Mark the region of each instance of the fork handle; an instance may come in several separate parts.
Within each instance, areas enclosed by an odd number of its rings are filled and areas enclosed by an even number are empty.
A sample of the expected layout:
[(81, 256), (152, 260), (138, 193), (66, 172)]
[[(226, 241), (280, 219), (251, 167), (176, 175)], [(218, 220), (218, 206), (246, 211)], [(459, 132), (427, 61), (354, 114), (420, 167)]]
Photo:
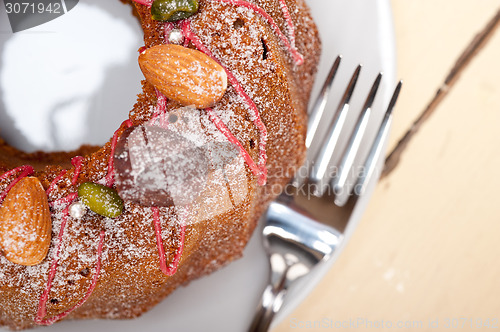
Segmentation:
[(248, 332), (264, 332), (268, 331), (272, 320), (275, 315), (279, 310), (282, 306), (284, 297), (287, 291), (284, 287), (276, 288), (271, 285), (268, 285), (264, 291), (259, 305), (251, 325)]

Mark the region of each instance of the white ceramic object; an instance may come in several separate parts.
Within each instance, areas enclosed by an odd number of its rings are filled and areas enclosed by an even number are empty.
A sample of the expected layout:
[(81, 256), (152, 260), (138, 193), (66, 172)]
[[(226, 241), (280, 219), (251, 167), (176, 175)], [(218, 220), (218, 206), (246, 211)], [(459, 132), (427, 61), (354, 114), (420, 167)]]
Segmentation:
[[(257, 231), (252, 238), (242, 258), (208, 276), (192, 282), (186, 287), (180, 288), (153, 309), (137, 319), (112, 321), (108, 320), (74, 321), (65, 321), (43, 329), (43, 331), (74, 331), (104, 330), (110, 332), (143, 331), (148, 332), (185, 331), (210, 331), (229, 332), (246, 331), (266, 283), (269, 270), (264, 252), (261, 247), (260, 233)], [(353, 106), (359, 108), (377, 73), (383, 70), (384, 78), (374, 108), (374, 118), (380, 118), (395, 86), (396, 66), (395, 45), (390, 0), (307, 0), (322, 36), (323, 52), (314, 92), (315, 96), (333, 61), (338, 54), (342, 54), (344, 59), (334, 84), (332, 99), (338, 100), (347, 81), (358, 63), (362, 63), (364, 67), (354, 97)], [(96, 141), (90, 139), (95, 132), (79, 132), (73, 143), (76, 147), (83, 142), (102, 144), (125, 117), (135, 100), (135, 95), (139, 90), (139, 80), (143, 78), (136, 64), (136, 50), (142, 44), (139, 28), (133, 20), (127, 17), (130, 12), (117, 1), (84, 0), (65, 16), (69, 19), (73, 11), (75, 15), (85, 7), (89, 10), (114, 11), (119, 19), (114, 19), (115, 29), (120, 29), (124, 23), (135, 28), (124, 28), (117, 47), (131, 54), (119, 61), (98, 61), (102, 72), (111, 75), (111, 82), (105, 77), (93, 77), (103, 85), (99, 90), (88, 87), (88, 96), (74, 95), (65, 101), (77, 107), (73, 111), (63, 105), (60, 114), (68, 113), (60, 119), (53, 119), (51, 126), (67, 122), (68, 115), (75, 114), (79, 117), (79, 126), (101, 126), (92, 121), (95, 110), (82, 111), (82, 105), (98, 106), (102, 113), (112, 111), (108, 122), (107, 126), (97, 128), (99, 134)], [(31, 129), (20, 136), (18, 124), (31, 116), (26, 109), (20, 116), (0, 102), (0, 132), (4, 135), (17, 138), (17, 145), (25, 149), (44, 148), (55, 149), (64, 147), (68, 133), (61, 132), (42, 140), (28, 136)], [(302, 282), (300, 286), (293, 290), (282, 310), (276, 317), (275, 323), (283, 319), (301, 302), (333, 264), (342, 250), (338, 250), (333, 258)], [(7, 42), (13, 37), (4, 12), (0, 11), (0, 85), (1, 101), (5, 101), (7, 91), (5, 80), (12, 83), (5, 72)], [(377, 179), (372, 179), (366, 194), (360, 201), (346, 230), (346, 239), (350, 237), (365, 208)], [(64, 17), (40, 27), (19, 33), (32, 40), (59, 29)], [(72, 69), (86, 70), (67, 63), (68, 68), (59, 73), (63, 75)], [(378, 124), (374, 123), (373, 130), (366, 136), (374, 135)], [(30, 90), (24, 90), (26, 99), (32, 95)], [(94, 53), (98, 46), (90, 48)], [(108, 99), (107, 94), (115, 96)]]

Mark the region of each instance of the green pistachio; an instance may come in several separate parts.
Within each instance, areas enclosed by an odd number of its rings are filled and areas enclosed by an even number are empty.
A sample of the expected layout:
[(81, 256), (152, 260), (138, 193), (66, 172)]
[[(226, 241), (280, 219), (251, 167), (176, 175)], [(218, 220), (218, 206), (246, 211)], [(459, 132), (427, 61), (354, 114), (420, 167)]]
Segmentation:
[(115, 189), (91, 182), (85, 182), (80, 185), (78, 189), (78, 195), (82, 203), (88, 206), (89, 209), (98, 214), (106, 217), (113, 218), (118, 216), (122, 213), (124, 205), (122, 200)]
[(153, 19), (160, 21), (166, 21), (171, 22), (180, 20), (185, 19), (196, 13), (198, 10), (198, 0), (156, 0), (152, 3), (151, 10), (151, 14)]

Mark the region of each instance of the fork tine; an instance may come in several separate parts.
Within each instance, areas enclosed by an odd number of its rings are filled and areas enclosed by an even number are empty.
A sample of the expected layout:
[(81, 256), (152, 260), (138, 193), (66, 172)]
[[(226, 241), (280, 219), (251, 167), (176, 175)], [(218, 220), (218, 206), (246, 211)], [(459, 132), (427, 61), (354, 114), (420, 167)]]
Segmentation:
[(342, 56), (339, 55), (334, 62), (326, 79), (310, 113), (309, 116), (308, 126), (306, 140), (306, 148), (310, 147), (312, 140), (315, 135), (324, 112), (327, 102), (330, 90), (335, 76), (342, 60)]
[(309, 182), (316, 185), (312, 193), (317, 196), (321, 196), (325, 190), (325, 186), (322, 181), (325, 177), (341, 132), (346, 120), (348, 111), (350, 107), (350, 100), (359, 77), (362, 66), (358, 65), (352, 76), (336, 112), (336, 113), (330, 124), (328, 133), (326, 136), (325, 144), (321, 144), (321, 148), (311, 162), (312, 165), (309, 176)]
[(333, 180), (332, 187), (335, 194), (335, 204), (339, 206), (345, 205), (350, 195), (354, 183), (348, 183), (349, 175), (354, 164), (355, 159), (358, 154), (362, 139), (367, 129), (371, 112), (372, 106), (379, 88), (382, 77), (382, 73), (379, 73), (374, 82), (360, 114), (343, 155), (342, 159), (338, 167), (338, 171)]
[[(362, 172), (351, 172), (354, 162), (358, 163), (359, 148), (369, 122), (373, 104), (382, 79), (381, 72), (375, 79), (344, 150), (336, 174), (327, 174), (328, 169), (334, 165), (333, 155), (339, 136), (342, 131), (350, 105), (350, 100), (360, 74), (361, 66), (357, 67), (341, 100), (332, 119), (328, 121), (329, 127), (318, 134), (319, 123), (323, 120), (326, 107), (326, 99), (341, 58), (337, 58), (332, 68), (315, 105), (309, 125), (313, 127), (308, 133), (308, 165), (302, 166), (292, 183), (296, 185), (299, 180), (312, 184), (307, 193), (321, 196), (326, 188), (333, 184), (338, 192), (334, 192), (336, 197), (335, 202), (328, 200), (330, 205), (342, 206), (348, 201), (353, 191), (351, 203), (342, 208), (336, 208), (335, 213), (339, 213), (340, 220), (335, 222), (345, 223), (343, 227), (349, 224), (357, 203), (357, 199), (365, 191), (365, 187), (374, 173), (384, 149), (392, 117), (392, 112), (401, 90), (402, 82), (398, 83), (396, 87), (365, 159), (360, 161), (364, 167)], [(281, 308), (288, 290), (300, 278), (312, 271), (317, 264), (327, 260), (344, 238), (345, 233), (341, 233), (323, 223), (329, 221), (313, 218), (300, 200), (301, 192), (291, 192), (284, 190), (278, 198), (270, 204), (264, 218), (266, 223), (263, 232), (264, 248), (268, 257), (271, 269), (269, 283), (262, 296), (249, 331), (267, 331), (274, 316)], [(329, 207), (323, 206), (323, 213), (331, 214)], [(321, 149), (316, 153), (312, 146)], [(315, 208), (314, 204), (310, 204), (309, 208)]]
[(387, 109), (378, 131), (376, 136), (369, 151), (370, 151), (365, 161), (363, 168), (363, 172), (358, 179), (355, 188), (354, 193), (358, 196), (363, 195), (370, 178), (371, 178), (375, 171), (376, 166), (381, 154), (383, 153), (384, 146), (383, 142), (385, 142), (389, 131), (390, 123), (392, 119), (392, 112), (397, 100), (402, 87), (402, 81), (399, 81), (394, 91)]

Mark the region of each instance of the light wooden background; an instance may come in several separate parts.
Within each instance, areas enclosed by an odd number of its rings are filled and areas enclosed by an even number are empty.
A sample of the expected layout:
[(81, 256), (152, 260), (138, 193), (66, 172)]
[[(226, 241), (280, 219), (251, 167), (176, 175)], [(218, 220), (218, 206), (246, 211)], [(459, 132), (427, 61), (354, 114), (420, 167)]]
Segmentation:
[[(420, 331), (467, 331), (500, 329), (500, 27), (498, 22), (487, 39), (448, 87), (442, 85), (461, 55), (500, 12), (500, 0), (392, 0), (398, 51), (398, 76), (404, 80), (404, 88), (395, 111), (390, 148), (400, 152), (400, 162), (380, 181), (362, 221), (340, 258), (315, 290), (296, 310), (273, 330), (279, 332), (299, 330), (316, 331), (330, 330), (371, 331), (388, 330), (391, 323), (393, 330)], [(413, 128), (414, 134), (405, 146), (397, 147), (398, 141)], [(430, 111), (424, 113), (440, 88), (443, 93)], [(422, 114), (428, 115), (418, 122)]]

